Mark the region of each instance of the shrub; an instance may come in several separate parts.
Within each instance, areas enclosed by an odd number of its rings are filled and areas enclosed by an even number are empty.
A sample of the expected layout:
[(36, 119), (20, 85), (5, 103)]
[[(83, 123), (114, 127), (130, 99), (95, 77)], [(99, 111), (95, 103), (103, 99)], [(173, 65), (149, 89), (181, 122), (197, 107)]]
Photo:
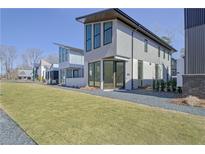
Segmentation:
[(167, 91), (170, 92), (171, 91), (170, 87), (171, 83), (171, 81), (168, 81), (167, 84)]
[(153, 78), (153, 85), (152, 83), (153, 89), (154, 91), (156, 88), (156, 82)]
[(176, 84), (177, 86), (176, 80), (172, 80), (171, 85), (172, 87), (172, 91), (175, 92), (176, 90)]
[(160, 83), (157, 79), (156, 88), (158, 92), (160, 89)]
[(180, 87), (178, 87), (178, 93), (182, 94), (180, 93), (182, 93), (182, 88)]
[(161, 80), (161, 91), (164, 91), (165, 87), (165, 84), (164, 80)]

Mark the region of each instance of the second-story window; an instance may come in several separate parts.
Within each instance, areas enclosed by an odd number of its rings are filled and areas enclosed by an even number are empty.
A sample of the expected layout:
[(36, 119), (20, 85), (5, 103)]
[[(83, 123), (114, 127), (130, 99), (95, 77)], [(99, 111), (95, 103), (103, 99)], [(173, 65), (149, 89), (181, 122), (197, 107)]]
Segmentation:
[(98, 24), (94, 24), (94, 49), (97, 48), (99, 48), (101, 44), (101, 27), (100, 23), (96, 23)]
[(158, 57), (160, 57), (160, 47), (158, 47)]
[(145, 39), (144, 42), (144, 51), (147, 52), (148, 52), (148, 40)]
[(105, 45), (111, 43), (112, 43), (112, 22), (105, 22), (103, 28), (104, 33), (103, 38), (104, 38), (103, 41), (104, 46)]
[(59, 47), (59, 63), (63, 62), (62, 61), (61, 59), (62, 59), (61, 47)]
[(91, 50), (92, 48), (92, 25), (86, 25), (86, 50), (87, 52)]

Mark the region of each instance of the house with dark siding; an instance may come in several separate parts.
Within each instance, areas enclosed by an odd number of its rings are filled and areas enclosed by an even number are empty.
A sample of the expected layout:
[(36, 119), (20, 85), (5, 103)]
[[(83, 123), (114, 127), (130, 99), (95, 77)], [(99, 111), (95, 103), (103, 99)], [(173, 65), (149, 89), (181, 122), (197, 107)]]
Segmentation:
[(205, 9), (203, 8), (190, 8), (184, 10), (185, 24), (185, 60), (184, 58), (185, 64), (185, 75), (183, 75), (183, 93), (186, 95), (193, 95), (198, 96), (202, 98), (205, 98)]

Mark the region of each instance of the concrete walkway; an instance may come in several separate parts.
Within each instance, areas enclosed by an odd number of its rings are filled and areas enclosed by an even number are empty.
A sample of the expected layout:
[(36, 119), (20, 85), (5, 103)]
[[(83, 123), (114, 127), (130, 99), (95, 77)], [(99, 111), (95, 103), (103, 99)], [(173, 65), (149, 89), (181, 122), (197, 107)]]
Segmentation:
[(93, 95), (101, 96), (111, 98), (122, 100), (124, 100), (136, 103), (150, 106), (155, 107), (159, 107), (165, 109), (171, 110), (188, 113), (196, 115), (205, 116), (205, 108), (195, 107), (183, 105), (179, 105), (171, 103), (169, 103), (172, 99), (178, 97), (176, 94), (164, 92), (154, 92), (142, 90), (128, 91), (104, 91), (99, 89), (95, 90), (87, 90), (71, 88), (59, 86), (55, 86), (53, 87), (69, 90), (76, 91)]
[(0, 145), (35, 145), (36, 143), (20, 128), (5, 112), (1, 109), (0, 110)]

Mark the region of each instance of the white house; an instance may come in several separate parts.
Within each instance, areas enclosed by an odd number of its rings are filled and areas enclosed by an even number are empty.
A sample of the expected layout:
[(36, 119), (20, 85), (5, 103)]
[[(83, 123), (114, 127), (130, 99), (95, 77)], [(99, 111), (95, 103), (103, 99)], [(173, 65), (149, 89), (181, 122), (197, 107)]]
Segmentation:
[(84, 35), (85, 53), (84, 57), (85, 59), (84, 74), (86, 85), (91, 86), (99, 87), (102, 89), (117, 89), (121, 88), (129, 90), (152, 85), (153, 79), (162, 79), (168, 81), (171, 75), (171, 54), (176, 51), (175, 49), (149, 30), (119, 9), (108, 9), (102, 11), (76, 18), (76, 20), (84, 24), (85, 26)]
[(84, 73), (84, 51), (80, 49), (65, 45), (57, 43), (54, 44), (59, 46), (59, 84), (66, 86), (75, 87), (80, 87), (85, 86)]
[(180, 58), (177, 59), (177, 87), (183, 87), (183, 82), (184, 68), (184, 58), (185, 54), (183, 49), (180, 53)]
[(50, 68), (51, 66), (51, 64), (45, 60), (43, 59), (41, 59), (40, 62), (37, 72), (38, 78), (42, 81), (46, 80), (46, 70)]
[(18, 79), (21, 80), (29, 80), (33, 79), (33, 70), (31, 69), (18, 69)]

